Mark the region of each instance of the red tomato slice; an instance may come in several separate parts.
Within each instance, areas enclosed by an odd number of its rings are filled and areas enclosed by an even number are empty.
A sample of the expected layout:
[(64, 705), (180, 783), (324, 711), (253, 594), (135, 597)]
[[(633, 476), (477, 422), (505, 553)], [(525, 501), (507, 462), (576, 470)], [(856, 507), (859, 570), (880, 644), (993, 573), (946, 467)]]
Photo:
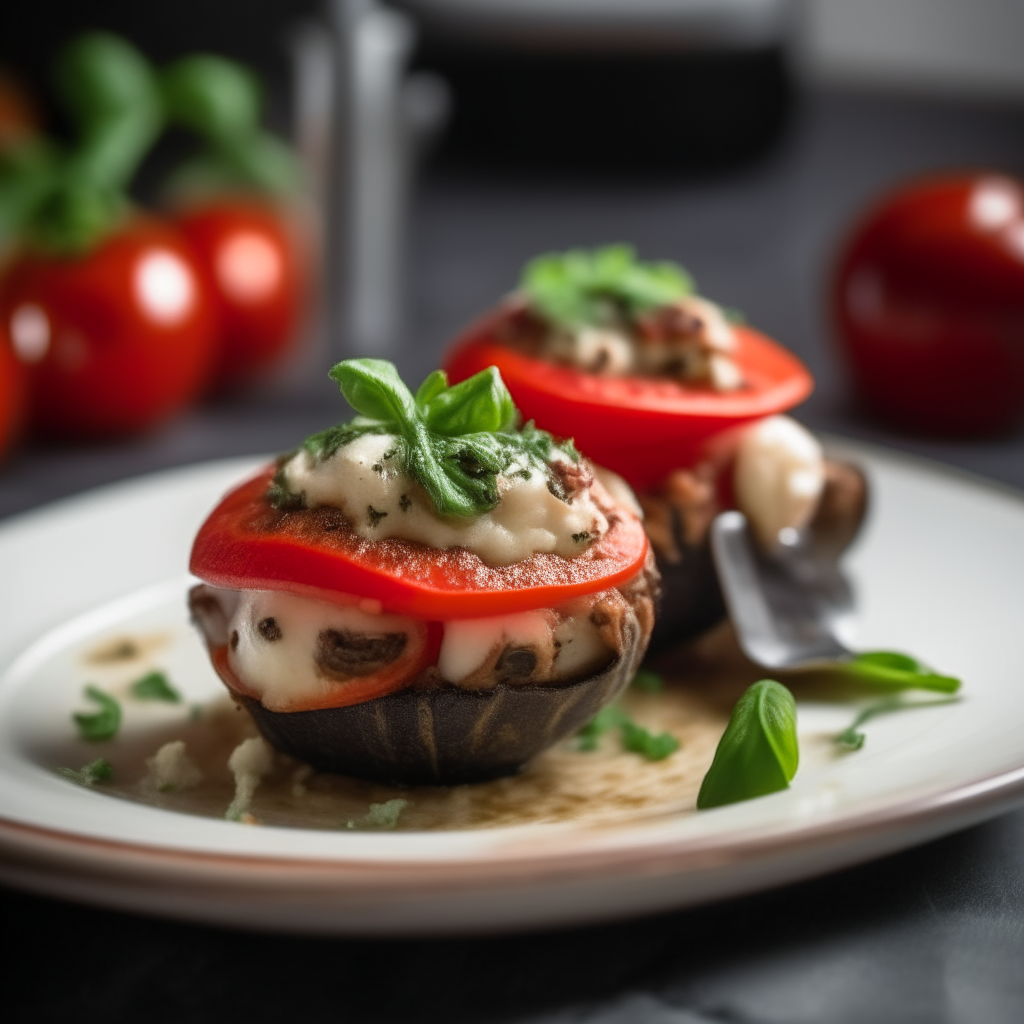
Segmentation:
[(629, 513), (609, 517), (610, 530), (579, 557), (568, 559), (552, 554), (537, 554), (506, 567), (492, 567), (463, 547), (441, 550), (397, 539), (369, 542), (353, 533), (335, 509), (324, 508), (295, 513), (280, 512), (266, 502), (265, 493), (275, 470), (271, 466), (227, 495), (201, 526), (192, 550), (190, 570), (210, 585), (233, 589), (281, 590), (328, 600), (338, 593), (379, 600), (387, 611), (438, 621), (489, 616), (555, 606), (569, 599), (613, 587), (632, 578), (643, 568), (649, 546), (641, 522)]
[(519, 353), (494, 339), (494, 330), (504, 312), (485, 318), (466, 332), (447, 355), (445, 367), (453, 384), (495, 364), (525, 419), (534, 419), (538, 426), (560, 436), (571, 437), (590, 458), (622, 475), (634, 487), (642, 489), (661, 481), (671, 470), (690, 466), (699, 459), (708, 439), (728, 428), (789, 409), (805, 399), (814, 387), (810, 373), (796, 357), (761, 333), (746, 327), (734, 327), (738, 344), (735, 356), (748, 386), (734, 392), (718, 392), (703, 386), (688, 386), (670, 380), (634, 377), (603, 377)]
[[(329, 693), (317, 699), (308, 698), (274, 706), (268, 709), (277, 712), (292, 712), (350, 706), (368, 701), (405, 688), (425, 669), (437, 661), (442, 634), (440, 623), (416, 622), (417, 632), (410, 635), (409, 642), (401, 657), (375, 674), (335, 683)], [(241, 681), (230, 666), (227, 645), (221, 645), (210, 650), (211, 661), (218, 675), (230, 691), (259, 700), (260, 696)]]

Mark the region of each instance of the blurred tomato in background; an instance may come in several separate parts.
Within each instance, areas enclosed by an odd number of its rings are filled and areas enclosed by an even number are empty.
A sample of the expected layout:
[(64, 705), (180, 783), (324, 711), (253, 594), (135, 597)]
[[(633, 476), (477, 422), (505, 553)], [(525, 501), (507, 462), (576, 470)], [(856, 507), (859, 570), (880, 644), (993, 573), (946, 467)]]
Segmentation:
[(212, 387), (217, 390), (249, 380), (280, 360), (296, 338), (306, 295), (301, 244), (286, 210), (267, 201), (241, 196), (226, 196), (206, 199), (183, 209), (175, 220), (194, 252), (198, 267), (205, 277), (218, 320), (219, 338), (212, 374)]
[(924, 180), (904, 187), (884, 198), (859, 224), (843, 250), (833, 288), (833, 307), (842, 344), (860, 394), (874, 410), (895, 424), (913, 430), (955, 436), (995, 433), (1011, 428), (1024, 415), (1024, 184), (1014, 179), (996, 174), (968, 174)]
[(3, 323), (8, 324), (13, 350), (28, 370), (32, 427), (46, 436), (71, 438), (109, 436), (147, 429), (163, 420), (197, 395), (207, 381), (217, 323), (205, 284), (185, 239), (170, 226), (145, 216), (137, 216), (83, 256), (25, 254), (9, 270), (0, 302)]
[(24, 417), (25, 397), (24, 371), (12, 351), (6, 332), (0, 323), (0, 460), (4, 456), (19, 432)]

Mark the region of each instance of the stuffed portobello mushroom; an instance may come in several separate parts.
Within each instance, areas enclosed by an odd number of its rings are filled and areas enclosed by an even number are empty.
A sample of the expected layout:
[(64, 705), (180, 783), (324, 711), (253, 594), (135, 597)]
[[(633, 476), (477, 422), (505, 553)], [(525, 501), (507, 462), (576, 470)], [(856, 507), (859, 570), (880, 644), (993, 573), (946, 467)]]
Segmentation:
[(190, 607), (218, 674), (273, 746), (322, 770), (396, 783), (453, 784), (509, 775), (552, 744), (580, 727), (629, 685), (652, 636), (658, 577), (632, 493), (619, 478), (588, 463), (572, 446), (527, 423), (524, 427), (496, 368), (486, 368), (452, 388), (438, 370), (412, 395), (387, 361), (362, 359), (339, 363), (330, 373), (358, 414), (351, 422), (321, 432), (227, 495), (203, 524), (194, 543), (190, 568), (203, 582), (190, 592)]
[(815, 546), (836, 556), (856, 535), (866, 510), (867, 486), (858, 468), (828, 460), (814, 436), (783, 413), (807, 398), (814, 386), (809, 372), (790, 352), (698, 293), (690, 276), (677, 264), (639, 262), (630, 246), (540, 256), (525, 267), (519, 288), (455, 342), (445, 363), (452, 379), (459, 382), (488, 365), (498, 366), (518, 407), (544, 429), (571, 434), (592, 459), (620, 474), (636, 490), (662, 578), (664, 598), (651, 649), (662, 649), (702, 632), (726, 616), (708, 541), (710, 523), (719, 511), (737, 507), (746, 514), (761, 545), (770, 550), (786, 538), (813, 533)]

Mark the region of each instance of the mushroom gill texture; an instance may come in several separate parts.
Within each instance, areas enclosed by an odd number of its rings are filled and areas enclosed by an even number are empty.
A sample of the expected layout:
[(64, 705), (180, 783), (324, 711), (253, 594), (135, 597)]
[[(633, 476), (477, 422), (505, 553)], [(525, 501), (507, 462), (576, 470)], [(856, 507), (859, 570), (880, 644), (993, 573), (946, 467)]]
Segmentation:
[[(708, 630), (726, 617), (726, 608), (718, 580), (709, 541), (710, 524), (721, 508), (711, 467), (694, 469), (673, 471), (656, 491), (638, 495), (645, 514), (645, 527), (654, 550), (661, 579), (662, 598), (650, 645), (651, 654), (662, 653)], [(851, 464), (827, 459), (825, 463), (825, 485), (809, 527), (815, 547), (825, 556), (837, 560), (856, 537), (867, 513), (868, 487), (862, 470)]]
[(219, 625), (219, 616), (211, 616), (211, 587), (197, 586), (189, 595), (194, 619), (206, 639), (216, 669), (236, 700), (248, 709), (261, 733), (275, 748), (323, 771), (390, 783), (444, 785), (483, 781), (516, 773), (545, 749), (579, 729), (629, 685), (643, 659), (653, 626), (658, 580), (652, 557), (646, 569), (607, 599), (596, 602), (590, 615), (612, 649), (609, 663), (586, 678), (536, 685), (521, 681), (534, 671), (538, 653), (529, 648), (507, 647), (495, 660), (496, 682), (487, 688), (471, 689), (442, 682), (433, 667), (426, 669), (408, 688), (358, 704), (333, 708), (280, 712), (267, 710), (257, 698), (245, 694), (227, 664), (221, 632), (207, 631), (206, 624)]

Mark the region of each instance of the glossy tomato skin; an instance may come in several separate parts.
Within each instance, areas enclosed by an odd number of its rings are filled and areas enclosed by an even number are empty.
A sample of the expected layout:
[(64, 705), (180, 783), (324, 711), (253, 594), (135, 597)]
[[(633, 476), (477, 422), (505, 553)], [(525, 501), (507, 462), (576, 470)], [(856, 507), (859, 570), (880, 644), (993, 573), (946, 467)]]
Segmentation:
[(176, 216), (176, 223), (192, 247), (197, 262), (205, 276), (218, 311), (219, 337), (212, 383), (215, 389), (224, 389), (260, 374), (280, 360), (297, 337), (307, 290), (303, 251), (295, 227), (286, 210), (252, 199), (226, 197), (190, 206)]
[(216, 323), (203, 281), (195, 268), (188, 245), (172, 227), (154, 219), (137, 217), (83, 256), (65, 257), (25, 253), (16, 259), (4, 281), (0, 312), (29, 380), (30, 423), (39, 434), (64, 439), (115, 436), (146, 430), (167, 418), (194, 399), (207, 383)]
[[(649, 545), (641, 521), (627, 511), (611, 519), (608, 532), (577, 559), (539, 553), (509, 566), (487, 566), (473, 553), (461, 548), (441, 551), (394, 539), (369, 544), (340, 525), (329, 509), (284, 513), (271, 507), (265, 497), (276, 468), (273, 464), (229, 493), (205, 520), (194, 541), (189, 570), (209, 585), (227, 589), (280, 590), (329, 601), (342, 594), (379, 601), (384, 610), (433, 622), (507, 614), (556, 606), (570, 599), (621, 585), (644, 571)], [(317, 519), (323, 510), (329, 518), (324, 523)]]
[(499, 311), (476, 324), (454, 343), (445, 360), (445, 367), (453, 384), (496, 364), (522, 416), (558, 436), (571, 437), (589, 458), (623, 476), (635, 489), (642, 490), (660, 483), (672, 469), (689, 468), (709, 455), (709, 447), (736, 427), (787, 410), (805, 399), (814, 387), (810, 374), (795, 356), (764, 335), (747, 327), (736, 327), (737, 347), (736, 358), (749, 385), (739, 391), (719, 393), (704, 387), (687, 386), (671, 380), (634, 377), (604, 377), (522, 354), (497, 340), (496, 335), (503, 313)]
[(841, 252), (831, 297), (839, 337), (859, 391), (872, 408), (895, 424), (912, 430), (955, 436), (994, 433), (1011, 428), (1024, 411), (1024, 184), (1004, 176), (977, 174), (931, 179), (911, 184), (884, 198), (858, 225)]

